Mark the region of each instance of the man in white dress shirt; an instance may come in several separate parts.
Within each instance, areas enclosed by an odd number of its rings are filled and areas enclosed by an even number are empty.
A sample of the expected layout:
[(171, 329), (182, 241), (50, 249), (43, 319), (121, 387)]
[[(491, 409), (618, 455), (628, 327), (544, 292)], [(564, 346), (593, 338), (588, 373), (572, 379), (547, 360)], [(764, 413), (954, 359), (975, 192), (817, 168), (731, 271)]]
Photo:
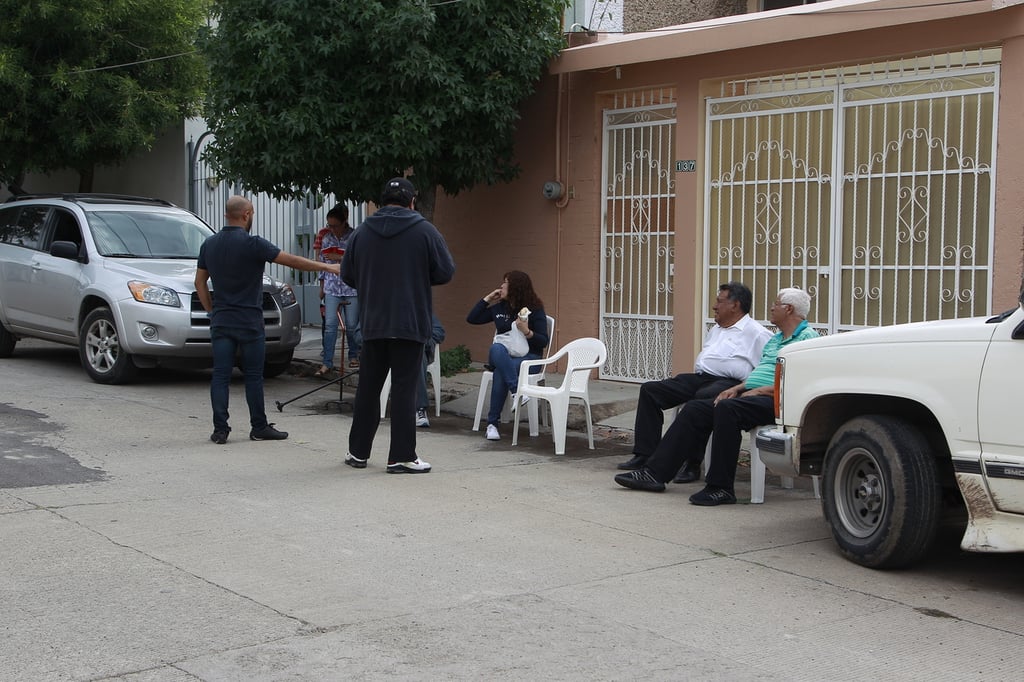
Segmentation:
[[(706, 333), (702, 349), (695, 362), (694, 372), (681, 374), (664, 380), (645, 382), (640, 389), (634, 431), (633, 458), (618, 465), (618, 469), (633, 470), (640, 469), (661, 441), (664, 422), (663, 411), (680, 405), (693, 398), (713, 398), (723, 391), (745, 380), (760, 360), (764, 346), (773, 334), (749, 316), (752, 305), (752, 291), (742, 283), (732, 282), (720, 286), (713, 308), (716, 325)], [(681, 468), (675, 479), (675, 483), (687, 483), (699, 480), (701, 472), (689, 470), (688, 465)]]

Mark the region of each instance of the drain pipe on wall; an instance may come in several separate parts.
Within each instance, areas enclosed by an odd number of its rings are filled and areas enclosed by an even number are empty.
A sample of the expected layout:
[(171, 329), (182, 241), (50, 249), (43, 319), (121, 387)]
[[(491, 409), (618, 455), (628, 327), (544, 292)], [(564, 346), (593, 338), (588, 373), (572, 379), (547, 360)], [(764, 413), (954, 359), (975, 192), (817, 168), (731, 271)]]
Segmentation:
[[(559, 73), (558, 78), (555, 131), (555, 156), (554, 161), (555, 179), (563, 188), (563, 194), (555, 201), (556, 213), (556, 249), (555, 290), (555, 318), (559, 319), (560, 303), (561, 259), (562, 227), (562, 211), (567, 207), (570, 196), (570, 191), (568, 186), (568, 150), (566, 153), (567, 160), (565, 177), (563, 182), (561, 163), (562, 115), (563, 100), (567, 97), (569, 74)], [(569, 117), (571, 113), (570, 102), (566, 100), (566, 139), (569, 132)], [(548, 344), (553, 344), (555, 339), (551, 339)], [(556, 329), (556, 337), (561, 326)], [(557, 350), (559, 346), (551, 346)]]

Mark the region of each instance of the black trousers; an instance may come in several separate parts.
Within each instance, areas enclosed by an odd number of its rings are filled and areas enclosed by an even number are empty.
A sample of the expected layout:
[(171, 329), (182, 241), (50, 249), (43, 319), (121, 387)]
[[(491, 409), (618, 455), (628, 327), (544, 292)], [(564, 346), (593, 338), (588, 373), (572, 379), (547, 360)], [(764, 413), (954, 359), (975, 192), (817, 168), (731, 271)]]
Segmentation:
[(361, 353), (360, 374), (353, 410), (353, 419), (349, 437), (349, 452), (357, 458), (368, 459), (371, 453), (374, 438), (380, 422), (380, 394), (390, 369), (392, 375), (391, 390), (391, 441), (387, 463), (412, 461), (417, 458), (416, 447), (415, 407), (417, 387), (425, 345), (412, 340), (396, 339), (364, 340)]
[(634, 430), (634, 442), (633, 453), (647, 458), (653, 454), (661, 441), (664, 421), (663, 410), (673, 408), (694, 399), (713, 398), (726, 389), (740, 383), (738, 380), (709, 374), (684, 373), (668, 379), (646, 382), (640, 387)]
[(774, 422), (774, 402), (772, 396), (754, 396), (727, 399), (715, 404), (713, 399), (690, 400), (685, 404), (654, 454), (646, 461), (646, 466), (658, 481), (666, 482), (672, 479), (684, 463), (689, 462), (693, 470), (699, 468), (709, 438), (713, 435), (710, 465), (705, 473), (706, 484), (734, 491), (735, 477), (743, 430)]

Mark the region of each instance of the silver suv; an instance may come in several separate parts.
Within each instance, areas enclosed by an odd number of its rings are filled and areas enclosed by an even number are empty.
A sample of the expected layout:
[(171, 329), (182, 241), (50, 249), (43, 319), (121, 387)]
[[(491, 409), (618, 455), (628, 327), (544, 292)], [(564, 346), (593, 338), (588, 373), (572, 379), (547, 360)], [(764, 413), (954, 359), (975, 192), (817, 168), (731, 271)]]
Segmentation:
[[(196, 295), (193, 282), (200, 244), (215, 231), (194, 215), (165, 201), (114, 194), (19, 195), (0, 205), (0, 357), (11, 357), (19, 337), (34, 337), (78, 347), (83, 367), (95, 382), (115, 384), (131, 380), (137, 368), (164, 365), (210, 366), (212, 359), (208, 318)], [(287, 369), (301, 337), (301, 311), (291, 287), (265, 276), (263, 302), (267, 350), (266, 376), (273, 376)]]

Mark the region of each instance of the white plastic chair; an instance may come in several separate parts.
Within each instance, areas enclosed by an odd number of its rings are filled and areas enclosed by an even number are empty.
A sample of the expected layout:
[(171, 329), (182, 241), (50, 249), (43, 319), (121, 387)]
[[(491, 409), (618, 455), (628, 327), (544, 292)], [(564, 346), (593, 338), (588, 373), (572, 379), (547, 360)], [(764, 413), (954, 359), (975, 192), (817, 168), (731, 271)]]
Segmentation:
[[(556, 455), (564, 455), (569, 402), (573, 397), (582, 400), (585, 406), (589, 449), (594, 449), (592, 421), (588, 389), (591, 371), (605, 364), (607, 353), (606, 345), (599, 339), (588, 337), (574, 340), (546, 359), (525, 361), (521, 364), (517, 394), (531, 398), (528, 405), (540, 399), (548, 401), (551, 409), (551, 423)], [(529, 371), (531, 367), (544, 367), (558, 362), (563, 358), (567, 358), (567, 367), (561, 386), (553, 387), (534, 385), (529, 382)], [(516, 401), (513, 412), (514, 426), (512, 445), (517, 445), (521, 401)]]
[[(472, 430), (479, 431), (485, 401), (489, 393), (490, 385), (493, 379), (493, 371), (485, 370), (482, 374), (475, 415)], [(536, 404), (528, 404), (528, 412), (530, 427), (530, 434), (535, 437), (540, 432), (537, 425), (538, 415), (538, 409)], [(554, 341), (555, 319), (547, 315), (548, 337), (548, 344), (543, 355), (545, 359), (549, 357)], [(530, 385), (538, 385), (544, 380), (545, 369), (543, 366), (540, 372), (529, 376)], [(510, 417), (510, 401), (506, 401), (503, 411), (503, 419), (507, 421)]]
[[(434, 390), (435, 412), (435, 416), (440, 416), (441, 390), (440, 344), (436, 344), (434, 352), (434, 360), (427, 365), (427, 373), (431, 380)], [(391, 389), (391, 373), (389, 370), (381, 392), (380, 399), (381, 418), (386, 417), (386, 408), (389, 400)]]
[[(748, 431), (749, 438), (751, 496), (750, 504), (762, 504), (764, 500), (766, 472), (766, 468), (760, 457), (756, 442), (757, 433), (762, 429), (770, 429), (775, 427), (775, 424), (754, 427)], [(704, 458), (704, 471), (707, 471), (711, 461), (711, 445), (712, 439), (709, 439)], [(780, 476), (782, 488), (791, 490), (794, 486), (794, 478), (786, 476)], [(821, 499), (819, 476), (812, 476), (813, 489), (815, 498)]]

